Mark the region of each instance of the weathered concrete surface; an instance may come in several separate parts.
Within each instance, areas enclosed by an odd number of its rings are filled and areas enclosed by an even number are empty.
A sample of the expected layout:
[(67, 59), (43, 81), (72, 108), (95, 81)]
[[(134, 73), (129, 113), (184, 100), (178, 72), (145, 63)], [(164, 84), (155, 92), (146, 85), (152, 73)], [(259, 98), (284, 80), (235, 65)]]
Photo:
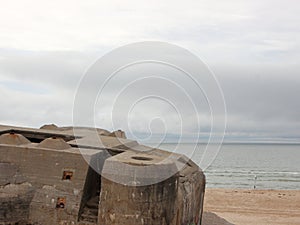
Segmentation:
[(176, 210), (177, 180), (176, 176), (160, 183), (146, 186), (132, 187), (134, 186), (127, 186), (113, 182), (104, 178), (102, 181), (102, 188), (99, 213), (99, 224), (113, 224), (117, 225), (126, 224), (148, 224), (157, 225), (176, 224)]
[(20, 174), (18, 167), (16, 165), (9, 163), (0, 163), (0, 224), (24, 224), (28, 221), (29, 217), (29, 206), (34, 194), (34, 189), (30, 184), (26, 182), (26, 178)]
[[(46, 186), (46, 185), (40, 189), (37, 189), (31, 202), (30, 207), (30, 211), (29, 222), (35, 224), (48, 225), (55, 224), (59, 221), (65, 220), (70, 222), (70, 224), (75, 224), (77, 220), (77, 215), (79, 211), (80, 204), (81, 198), (81, 193), (77, 192), (78, 193), (72, 193), (67, 190), (66, 191), (60, 190), (52, 186)], [(66, 199), (65, 203), (64, 208), (57, 208), (57, 199), (61, 197)]]
[(72, 146), (67, 143), (61, 138), (51, 137), (53, 138), (48, 138), (44, 140), (36, 146), (40, 148), (52, 149), (61, 150), (66, 149), (70, 149), (71, 147)]
[(205, 177), (203, 173), (199, 170), (198, 166), (193, 163), (192, 161), (188, 161), (186, 165), (180, 172), (179, 184), (178, 197), (177, 196), (178, 201), (177, 206), (178, 204), (178, 211), (180, 220), (180, 224), (200, 224), (203, 212), (203, 208), (205, 188)]
[(26, 144), (25, 145), (30, 143), (30, 141), (26, 138), (23, 136), (19, 134), (11, 133), (7, 133), (0, 136), (0, 144), (17, 145), (22, 145)]
[(29, 205), (32, 200), (34, 192), (34, 188), (28, 183), (18, 184), (19, 185), (13, 184), (7, 185), (0, 188), (0, 224), (24, 224), (24, 225), (28, 223), (29, 215)]
[(19, 172), (19, 168), (15, 165), (11, 163), (1, 163), (0, 161), (0, 187), (2, 187), (11, 184), (21, 184), (26, 182), (26, 178)]
[(125, 152), (109, 159), (105, 162), (102, 175), (102, 185), (100, 198), (99, 217), (100, 224), (112, 224), (116, 225), (127, 224), (146, 224), (159, 225), (176, 224), (176, 208), (178, 188), (178, 172), (175, 164), (173, 161), (149, 154), (132, 152)]
[[(201, 220), (205, 187), (205, 178), (201, 170), (191, 161), (186, 158), (179, 155), (173, 159), (168, 152), (167, 154), (161, 151), (154, 151), (146, 153), (126, 152), (105, 161), (103, 172), (103, 176), (109, 179), (102, 178), (102, 189), (100, 201), (99, 220), (104, 224), (199, 224)], [(134, 182), (137, 187), (127, 187)], [(139, 186), (142, 184), (150, 184), (145, 186)]]
[(174, 225), (200, 224), (202, 215), (202, 209), (205, 186), (205, 178), (198, 166), (184, 156), (140, 145), (135, 141), (126, 139), (126, 134), (122, 131), (110, 132), (102, 129), (84, 128), (76, 128), (75, 134), (72, 127), (58, 127), (54, 125), (46, 125), (40, 129), (0, 126), (0, 224), (17, 224), (51, 225), (56, 224), (77, 225), (115, 225), (119, 224)]

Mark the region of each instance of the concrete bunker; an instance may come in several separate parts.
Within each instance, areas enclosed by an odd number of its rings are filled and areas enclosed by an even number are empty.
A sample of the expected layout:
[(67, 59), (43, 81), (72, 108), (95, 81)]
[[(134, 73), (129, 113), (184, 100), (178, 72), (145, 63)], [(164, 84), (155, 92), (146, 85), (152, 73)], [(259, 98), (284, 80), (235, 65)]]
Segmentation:
[[(59, 128), (45, 127), (41, 129), (24, 128), (3, 126), (0, 125), (0, 136), (4, 135), (0, 141), (0, 170), (2, 162), (3, 171), (12, 171), (12, 176), (1, 177), (0, 192), (0, 203), (18, 201), (23, 198), (24, 210), (20, 211), (18, 206), (14, 208), (10, 206), (4, 209), (9, 213), (14, 213), (14, 218), (0, 218), (0, 224), (14, 224), (21, 221), (26, 221), (26, 224), (36, 224), (51, 225), (55, 224), (94, 225), (104, 224), (109, 225), (139, 224), (166, 225), (201, 224), (202, 209), (205, 185), (205, 176), (198, 166), (182, 155), (177, 154), (171, 157), (169, 152), (141, 145), (135, 141), (124, 139), (125, 135), (118, 139), (107, 132), (99, 133), (104, 144), (100, 147), (93, 138), (93, 131), (89, 128), (79, 128), (80, 140), (76, 140), (72, 127)], [(3, 186), (13, 183), (17, 187), (23, 190), (17, 199), (3, 198)], [(174, 175), (158, 182), (152, 182), (162, 176), (168, 177), (167, 171), (171, 171)], [(11, 138), (18, 135), (21, 141), (15, 142), (8, 142), (6, 138)], [(151, 182), (151, 185), (135, 186), (130, 184), (146, 184)]]

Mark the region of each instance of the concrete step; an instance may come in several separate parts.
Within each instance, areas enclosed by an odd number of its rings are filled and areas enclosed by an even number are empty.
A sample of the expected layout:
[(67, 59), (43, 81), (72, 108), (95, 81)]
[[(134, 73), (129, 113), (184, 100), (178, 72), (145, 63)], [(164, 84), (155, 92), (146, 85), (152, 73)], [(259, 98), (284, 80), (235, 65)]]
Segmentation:
[(97, 223), (98, 215), (99, 200), (99, 196), (95, 196), (95, 197), (90, 199), (86, 204), (82, 214), (80, 217), (80, 222), (84, 222)]
[(84, 212), (81, 216), (81, 221), (84, 222), (82, 221), (86, 222), (97, 223), (98, 216), (96, 214), (96, 216), (91, 214), (85, 213)]
[(98, 223), (94, 222), (82, 221), (81, 221), (76, 224), (78, 225), (95, 225)]
[(87, 203), (85, 207), (88, 208), (98, 208), (98, 203)]
[(90, 201), (89, 200), (86, 204), (86, 207), (91, 208), (98, 208), (99, 202), (99, 201), (97, 198), (96, 200)]
[(93, 215), (97, 216), (98, 214), (98, 209), (92, 208), (85, 208), (83, 212), (83, 214)]

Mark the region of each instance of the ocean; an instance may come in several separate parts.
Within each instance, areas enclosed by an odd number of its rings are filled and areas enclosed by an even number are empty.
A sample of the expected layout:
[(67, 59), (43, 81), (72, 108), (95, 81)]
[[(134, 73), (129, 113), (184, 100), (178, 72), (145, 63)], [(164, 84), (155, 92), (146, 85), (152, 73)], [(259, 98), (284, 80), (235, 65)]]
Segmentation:
[[(223, 144), (214, 161), (204, 171), (207, 181), (207, 188), (232, 188), (255, 189), (279, 189), (300, 190), (300, 144)], [(180, 144), (180, 148), (179, 152), (185, 154), (188, 152), (193, 151), (195, 144)], [(160, 145), (159, 148), (171, 151), (178, 145), (174, 143), (166, 143)], [(196, 149), (192, 158), (195, 162), (200, 157), (201, 151)], [(198, 144), (201, 148), (206, 146), (203, 144)]]

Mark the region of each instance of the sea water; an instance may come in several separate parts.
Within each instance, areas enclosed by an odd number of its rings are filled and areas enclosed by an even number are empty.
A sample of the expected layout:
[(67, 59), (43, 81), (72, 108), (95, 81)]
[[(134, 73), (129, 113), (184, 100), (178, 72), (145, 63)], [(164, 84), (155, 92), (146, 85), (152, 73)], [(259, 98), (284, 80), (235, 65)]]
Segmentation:
[[(208, 168), (207, 167), (204, 171), (207, 181), (207, 187), (212, 188), (221, 188), (270, 189), (289, 189), (293, 190), (300, 189), (300, 144), (222, 144), (220, 150)], [(185, 154), (191, 150), (195, 152), (191, 158), (195, 161), (204, 153), (195, 149), (195, 144), (181, 144), (179, 152)], [(159, 146), (162, 149), (173, 151), (177, 144), (173, 143), (166, 143)], [(204, 143), (197, 146), (205, 147)]]

